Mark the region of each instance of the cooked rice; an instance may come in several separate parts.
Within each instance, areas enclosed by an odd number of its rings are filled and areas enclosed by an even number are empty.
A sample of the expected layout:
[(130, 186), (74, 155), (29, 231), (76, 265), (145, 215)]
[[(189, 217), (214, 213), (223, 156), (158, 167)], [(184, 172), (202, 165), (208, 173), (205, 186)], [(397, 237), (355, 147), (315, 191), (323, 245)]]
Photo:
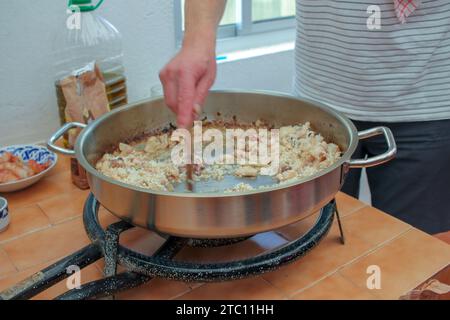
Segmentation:
[[(178, 143), (170, 141), (169, 132), (157, 135), (153, 135), (143, 140), (130, 144), (120, 143), (116, 151), (106, 154), (97, 162), (96, 167), (98, 171), (109, 177), (128, 184), (158, 191), (173, 191), (176, 185), (186, 180), (185, 166), (176, 167), (171, 160), (171, 150)], [(268, 187), (281, 183), (287, 183), (302, 178), (310, 176), (332, 165), (341, 157), (341, 151), (335, 143), (327, 143), (322, 136), (311, 129), (309, 123), (280, 127), (280, 160), (278, 172), (274, 173), (274, 184)], [(230, 174), (242, 178), (253, 179), (259, 175), (261, 170), (265, 166), (213, 164), (201, 166), (195, 165), (194, 181), (219, 180)], [(224, 192), (233, 192), (253, 190), (251, 185), (244, 183), (240, 183)], [(225, 130), (225, 124), (211, 123), (210, 121), (209, 126)], [(264, 127), (263, 123), (259, 121), (253, 127)], [(246, 151), (237, 149), (237, 153)], [(228, 124), (226, 128), (231, 128)]]

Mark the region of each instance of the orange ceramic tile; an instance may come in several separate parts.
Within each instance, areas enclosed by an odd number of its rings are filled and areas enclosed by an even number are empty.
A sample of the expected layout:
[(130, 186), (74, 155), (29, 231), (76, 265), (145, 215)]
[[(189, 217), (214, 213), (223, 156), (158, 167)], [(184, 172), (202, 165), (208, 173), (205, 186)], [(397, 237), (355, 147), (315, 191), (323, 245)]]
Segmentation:
[(17, 272), (16, 268), (15, 267), (10, 259), (4, 250), (0, 247), (0, 278), (1, 278), (7, 275)]
[(346, 231), (351, 232), (370, 244), (377, 245), (387, 241), (389, 241), (401, 234), (412, 228), (411, 226), (372, 207), (365, 207), (347, 216), (342, 220)]
[(33, 205), (17, 209), (12, 209), (10, 212), (10, 217), (11, 221), (8, 229), (0, 234), (0, 243), (12, 240), (26, 234), (49, 227), (50, 225), (49, 219), (47, 217), (37, 205)]
[(27, 268), (40, 263), (68, 255), (80, 249), (84, 246), (90, 243), (85, 233), (80, 217), (75, 219), (50, 228), (39, 231), (4, 244), (3, 247), (6, 252), (15, 266), (20, 270)]
[(259, 277), (250, 278), (241, 280), (215, 283), (208, 283), (194, 289), (188, 293), (181, 296), (177, 299), (184, 300), (260, 300), (280, 300), (286, 298), (280, 291)]
[(66, 171), (45, 178), (36, 184), (31, 187), (21, 191), (1, 195), (8, 200), (10, 209), (15, 209), (21, 207), (28, 206), (42, 200), (63, 194), (63, 193), (72, 191), (77, 188), (70, 183), (70, 172)]
[(381, 289), (376, 290), (376, 294), (385, 299), (397, 299), (402, 295), (408, 292), (430, 277), (450, 263), (450, 246), (433, 238), (433, 237), (415, 229), (412, 229), (384, 246), (363, 258), (343, 268), (340, 272), (343, 276), (362, 288), (367, 287), (367, 280), (369, 276), (367, 270), (369, 266), (379, 266), (381, 273)]
[(356, 211), (368, 205), (342, 192), (339, 192), (336, 197), (336, 201), (339, 212), (341, 217), (343, 217)]
[(128, 290), (122, 293), (117, 294), (116, 298), (120, 300), (167, 300), (176, 298), (190, 291), (190, 287), (184, 282), (172, 281), (161, 279), (154, 279), (149, 282), (141, 286), (134, 289)]
[(290, 299), (301, 300), (371, 300), (378, 298), (370, 292), (369, 289), (364, 289), (356, 286), (338, 273), (336, 273), (320, 281), (311, 287), (307, 288), (294, 296)]
[(49, 218), (52, 224), (56, 224), (69, 219), (82, 215), (83, 211), (84, 204), (90, 191), (74, 190), (73, 191), (42, 200), (37, 203), (39, 206)]
[(339, 232), (336, 221), (331, 229), (329, 234), (324, 238), (320, 244), (305, 256), (301, 258), (297, 261), (272, 272), (262, 275), (262, 277), (280, 289), (287, 295), (291, 295), (317, 281), (333, 273), (347, 263), (368, 253), (373, 247), (372, 245), (359, 238), (350, 232), (346, 232), (346, 244), (342, 245), (340, 241)]

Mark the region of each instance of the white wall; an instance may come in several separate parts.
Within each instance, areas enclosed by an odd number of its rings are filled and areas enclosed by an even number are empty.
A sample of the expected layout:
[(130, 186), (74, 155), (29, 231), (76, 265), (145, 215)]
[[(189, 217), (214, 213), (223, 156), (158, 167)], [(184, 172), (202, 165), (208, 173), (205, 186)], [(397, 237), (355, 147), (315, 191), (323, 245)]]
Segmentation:
[[(0, 146), (12, 144), (33, 142), (46, 140), (59, 125), (54, 88), (51, 57), (52, 35), (58, 28), (64, 27), (66, 16), (66, 0), (42, 0), (36, 1), (22, 0), (0, 1), (0, 132)], [(176, 51), (174, 31), (173, 1), (143, 0), (106, 0), (99, 11), (103, 15), (119, 29), (123, 35), (124, 41), (125, 64), (129, 83), (129, 100), (132, 102), (149, 96), (151, 87), (158, 83), (158, 71)], [(242, 61), (221, 64), (215, 88), (265, 89), (290, 92), (293, 73), (293, 56), (291, 51)]]

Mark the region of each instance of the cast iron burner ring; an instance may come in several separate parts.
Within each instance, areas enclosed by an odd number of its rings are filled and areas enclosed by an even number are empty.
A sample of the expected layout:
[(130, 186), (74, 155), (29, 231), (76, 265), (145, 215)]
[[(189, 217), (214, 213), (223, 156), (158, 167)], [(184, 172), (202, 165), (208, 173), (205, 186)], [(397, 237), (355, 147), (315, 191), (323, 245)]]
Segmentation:
[[(322, 238), (328, 233), (333, 221), (335, 210), (334, 202), (322, 209), (320, 216), (312, 229), (300, 238), (280, 248), (265, 254), (241, 260), (221, 263), (198, 263), (175, 261), (165, 256), (156, 255), (148, 256), (133, 251), (118, 244), (117, 249), (117, 263), (123, 266), (130, 271), (154, 277), (190, 282), (209, 282), (239, 279), (274, 270), (279, 266), (292, 261), (304, 255), (319, 243)], [(86, 203), (84, 213), (84, 222), (87, 233), (93, 243), (97, 243), (104, 249), (104, 255), (108, 256), (107, 233), (101, 228), (98, 218), (99, 203), (91, 194)], [(188, 239), (169, 237), (167, 241), (172, 242), (174, 247), (182, 247), (187, 243)]]
[(221, 247), (230, 245), (238, 243), (249, 239), (252, 236), (247, 236), (249, 237), (244, 237), (225, 239), (190, 239), (187, 243), (187, 245), (191, 247), (202, 248), (208, 248)]
[[(234, 280), (256, 275), (273, 270), (283, 265), (291, 262), (303, 256), (318, 244), (326, 235), (331, 227), (336, 213), (341, 233), (341, 239), (344, 243), (342, 230), (336, 205), (334, 200), (323, 208), (314, 226), (305, 234), (299, 238), (274, 250), (249, 258), (229, 262), (215, 263), (198, 263), (172, 260), (175, 256), (185, 245), (207, 247), (223, 246), (245, 240), (247, 238), (202, 240), (181, 238), (169, 236), (161, 247), (151, 256), (147, 256), (129, 249), (119, 244), (120, 233), (134, 227), (128, 223), (123, 221), (112, 224), (104, 230), (99, 223), (98, 214), (100, 204), (91, 193), (85, 204), (83, 218), (85, 228), (92, 244), (44, 269), (17, 285), (0, 293), (0, 300), (23, 299), (28, 299), (34, 296), (69, 276), (66, 271), (69, 266), (77, 266), (81, 269), (104, 257), (105, 261), (105, 278), (85, 284), (78, 289), (71, 290), (56, 298), (75, 300), (108, 297), (112, 296), (116, 293), (139, 286), (155, 277), (188, 282), (208, 282)], [(124, 267), (127, 271), (117, 274), (117, 265)]]

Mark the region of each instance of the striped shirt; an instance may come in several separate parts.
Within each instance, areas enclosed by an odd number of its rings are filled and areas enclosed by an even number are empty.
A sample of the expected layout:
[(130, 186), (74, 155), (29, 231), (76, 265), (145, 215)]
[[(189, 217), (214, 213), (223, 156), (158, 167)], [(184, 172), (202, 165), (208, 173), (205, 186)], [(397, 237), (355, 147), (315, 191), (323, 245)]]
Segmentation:
[[(395, 122), (420, 121), (450, 119), (450, 0), (423, 0), (421, 5), (407, 20), (406, 24), (401, 24), (395, 14), (394, 4), (393, 0), (297, 0), (296, 78), (295, 83), (296, 94), (325, 103), (355, 120)], [(377, 4), (381, 12), (380, 29), (369, 30), (367, 22), (372, 13), (367, 13), (368, 6)]]

